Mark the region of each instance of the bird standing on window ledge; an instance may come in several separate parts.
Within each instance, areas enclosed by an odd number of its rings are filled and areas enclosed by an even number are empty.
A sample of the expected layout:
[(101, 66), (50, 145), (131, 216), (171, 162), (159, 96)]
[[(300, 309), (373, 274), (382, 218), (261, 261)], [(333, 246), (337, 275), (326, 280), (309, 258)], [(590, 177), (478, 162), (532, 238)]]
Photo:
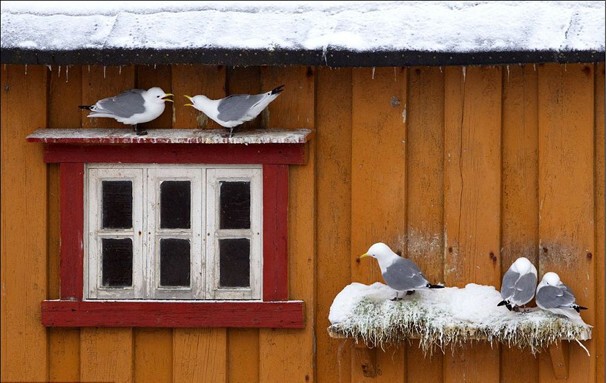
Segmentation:
[(164, 111), (166, 101), (173, 102), (173, 100), (165, 98), (174, 94), (166, 93), (159, 87), (154, 87), (147, 90), (137, 89), (128, 90), (115, 96), (102, 99), (91, 105), (79, 105), (80, 109), (90, 110), (92, 112), (86, 117), (100, 117), (113, 118), (117, 121), (129, 125), (133, 125), (134, 132), (138, 135), (145, 135), (148, 133), (144, 130), (139, 130), (138, 124), (149, 122), (159, 117)]
[(220, 125), (230, 130), (229, 137), (232, 138), (234, 128), (257, 117), (271, 102), (275, 100), (284, 89), (284, 85), (280, 85), (272, 90), (264, 93), (254, 95), (244, 94), (231, 95), (221, 99), (213, 100), (203, 95), (192, 96), (184, 95), (191, 103), (185, 104), (185, 106), (190, 106), (202, 112)]

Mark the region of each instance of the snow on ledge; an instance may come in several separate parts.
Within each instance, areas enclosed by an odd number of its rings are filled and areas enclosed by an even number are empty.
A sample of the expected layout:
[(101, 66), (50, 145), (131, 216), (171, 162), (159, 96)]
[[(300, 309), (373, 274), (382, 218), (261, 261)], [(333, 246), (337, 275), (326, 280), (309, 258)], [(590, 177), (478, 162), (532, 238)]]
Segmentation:
[(287, 130), (283, 129), (262, 129), (237, 132), (229, 139), (227, 129), (210, 129), (206, 130), (196, 129), (147, 129), (148, 135), (138, 136), (131, 128), (117, 129), (39, 129), (27, 137), (28, 142), (41, 142), (47, 144), (245, 144), (305, 144), (312, 136), (312, 131), (308, 129)]
[(368, 286), (357, 282), (347, 286), (336, 296), (330, 309), (329, 318), (331, 325), (328, 329), (330, 336), (337, 338), (353, 338), (371, 347), (382, 347), (388, 344), (395, 344), (410, 339), (420, 339), (420, 346), (425, 353), (432, 353), (437, 345), (444, 353), (445, 345), (452, 347), (476, 340), (487, 340), (491, 342), (498, 342), (523, 349), (529, 347), (534, 354), (551, 344), (561, 340), (587, 340), (591, 338), (591, 326), (580, 320), (575, 322), (541, 310), (534, 310), (527, 312), (510, 312), (503, 306), (496, 306), (502, 300), (499, 292), (492, 286), (487, 286), (470, 283), (464, 288), (451, 287), (416, 292), (400, 301), (391, 301), (396, 292), (380, 282)]

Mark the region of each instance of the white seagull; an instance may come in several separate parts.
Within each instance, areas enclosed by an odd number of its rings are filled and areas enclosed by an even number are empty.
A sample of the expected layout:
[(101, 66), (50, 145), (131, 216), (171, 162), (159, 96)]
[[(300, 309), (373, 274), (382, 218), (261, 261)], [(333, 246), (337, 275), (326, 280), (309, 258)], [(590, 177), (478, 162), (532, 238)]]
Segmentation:
[(537, 271), (535, 266), (525, 257), (520, 257), (513, 263), (503, 276), (501, 290), (502, 301), (497, 306), (505, 305), (510, 310), (518, 311), (519, 307), (524, 305), (532, 300), (534, 296), (537, 283)]
[(253, 119), (257, 117), (271, 102), (275, 100), (284, 89), (284, 85), (281, 85), (268, 92), (253, 95), (245, 94), (239, 94), (231, 95), (221, 99), (214, 100), (209, 98), (204, 95), (198, 95), (193, 97), (186, 95), (184, 96), (192, 102), (184, 106), (190, 106), (202, 112), (220, 125), (230, 130), (230, 136), (231, 138), (235, 127)]
[(415, 290), (419, 290), (431, 288), (443, 288), (444, 286), (431, 284), (422, 273), (416, 264), (410, 260), (399, 256), (395, 253), (385, 244), (380, 242), (371, 246), (366, 253), (360, 256), (359, 259), (366, 257), (372, 257), (377, 260), (381, 270), (382, 276), (388, 286), (397, 291), (397, 296), (392, 300), (400, 300), (399, 292), (404, 292), (408, 295), (412, 294)]
[(173, 102), (173, 100), (165, 98), (174, 94), (165, 93), (160, 87), (154, 87), (147, 90), (139, 89), (133, 89), (125, 91), (115, 96), (102, 99), (91, 105), (80, 105), (79, 108), (92, 111), (87, 117), (98, 117), (113, 118), (117, 121), (132, 126), (137, 135), (144, 135), (148, 133), (144, 130), (139, 130), (137, 125), (151, 121), (159, 117), (163, 112), (165, 108), (165, 101)]
[(576, 300), (571, 290), (566, 285), (562, 283), (558, 274), (551, 272), (547, 272), (543, 277), (537, 288), (536, 295), (536, 302), (538, 307), (556, 314), (565, 316), (573, 320), (581, 320), (579, 312), (588, 308), (576, 304)]

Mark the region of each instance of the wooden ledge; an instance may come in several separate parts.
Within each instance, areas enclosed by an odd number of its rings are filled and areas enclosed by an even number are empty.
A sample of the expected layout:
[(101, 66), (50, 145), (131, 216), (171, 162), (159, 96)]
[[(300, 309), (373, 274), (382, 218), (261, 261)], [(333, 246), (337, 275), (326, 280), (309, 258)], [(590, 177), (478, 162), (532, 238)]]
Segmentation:
[(148, 135), (139, 136), (134, 133), (131, 128), (117, 129), (40, 129), (27, 136), (28, 142), (39, 142), (47, 144), (242, 144), (246, 145), (267, 144), (304, 144), (312, 138), (313, 132), (309, 129), (298, 129), (294, 130), (280, 129), (261, 129), (237, 132), (230, 138), (226, 129), (211, 129), (207, 130), (197, 129), (147, 129)]

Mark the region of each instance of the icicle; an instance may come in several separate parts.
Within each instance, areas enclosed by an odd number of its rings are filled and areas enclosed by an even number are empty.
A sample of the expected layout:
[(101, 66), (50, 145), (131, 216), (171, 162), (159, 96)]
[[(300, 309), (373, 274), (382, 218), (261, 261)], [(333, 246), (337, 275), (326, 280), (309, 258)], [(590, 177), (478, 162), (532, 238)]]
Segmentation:
[(439, 69), (442, 74), (443, 72), (443, 70), (442, 66), (439, 66)]
[(88, 65), (88, 71), (90, 74), (90, 65)]
[(46, 65), (46, 66), (51, 73), (52, 71), (52, 66), (50, 65)]
[(509, 65), (506, 65), (507, 73), (507, 80), (509, 81), (510, 70), (509, 69)]
[(535, 73), (536, 70), (536, 64), (533, 64), (533, 69)]
[(59, 65), (58, 68), (58, 79), (60, 77), (61, 67), (61, 65)]
[(371, 76), (372, 80), (374, 80), (375, 72), (375, 67), (372, 67), (372, 78)]
[(587, 348), (577, 339), (574, 340), (586, 351), (586, 352), (589, 357), (590, 357), (590, 354)]
[(464, 65), (462, 68), (463, 78), (464, 83), (466, 79), (466, 68)]
[(104, 64), (103, 69), (103, 78), (106, 79), (106, 67)]
[(26, 63), (25, 66), (25, 70), (24, 68), (25, 74), (26, 76), (28, 74), (27, 71), (28, 68)]
[(65, 71), (66, 77), (66, 83), (68, 82), (69, 78), (69, 65), (66, 65)]
[(155, 69), (153, 70), (156, 70), (157, 64), (154, 64), (153, 68)]

